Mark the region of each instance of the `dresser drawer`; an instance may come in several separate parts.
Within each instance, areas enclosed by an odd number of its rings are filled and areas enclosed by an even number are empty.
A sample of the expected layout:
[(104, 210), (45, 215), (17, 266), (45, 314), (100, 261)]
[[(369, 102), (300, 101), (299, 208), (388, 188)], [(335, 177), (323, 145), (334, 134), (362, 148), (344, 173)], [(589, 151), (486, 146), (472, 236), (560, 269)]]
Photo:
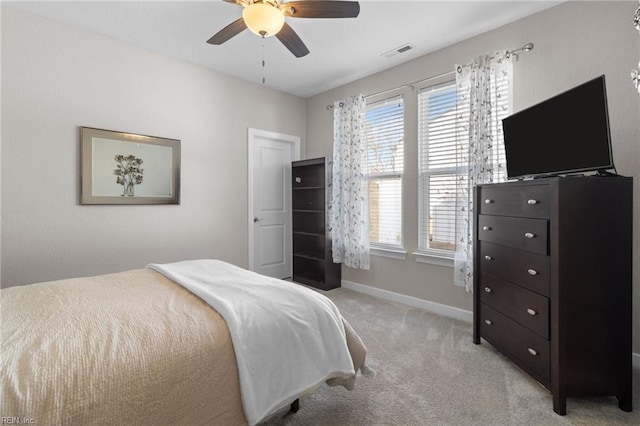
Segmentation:
[(547, 255), (548, 251), (548, 220), (518, 218), (487, 215), (478, 215), (478, 239), (482, 241), (488, 241), (540, 254)]
[(550, 376), (550, 345), (548, 341), (534, 333), (484, 303), (481, 306), (481, 336), (492, 344), (509, 355), (526, 369), (531, 371), (548, 383)]
[(482, 274), (480, 280), (480, 298), (482, 302), (489, 305), (546, 339), (549, 339), (549, 299), (543, 296), (526, 289), (487, 274)]
[(491, 185), (480, 187), (480, 194), (478, 202), (480, 203), (479, 210), (480, 214), (497, 215), (549, 219), (549, 185), (507, 186), (497, 186)]
[(550, 277), (549, 274), (549, 257), (545, 255), (532, 253), (527, 251), (519, 250), (482, 240), (479, 244), (479, 253), (480, 257), (479, 262), (481, 272), (485, 272), (514, 283), (543, 295), (549, 296)]

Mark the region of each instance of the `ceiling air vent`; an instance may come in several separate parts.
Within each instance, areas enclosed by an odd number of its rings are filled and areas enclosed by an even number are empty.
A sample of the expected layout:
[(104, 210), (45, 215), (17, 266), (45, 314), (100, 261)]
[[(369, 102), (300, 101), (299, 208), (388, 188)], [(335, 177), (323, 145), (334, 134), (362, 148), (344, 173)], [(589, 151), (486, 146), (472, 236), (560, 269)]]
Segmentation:
[(399, 54), (407, 52), (415, 48), (416, 47), (409, 43), (407, 43), (403, 45), (386, 52), (381, 55), (387, 58), (390, 58), (395, 56)]

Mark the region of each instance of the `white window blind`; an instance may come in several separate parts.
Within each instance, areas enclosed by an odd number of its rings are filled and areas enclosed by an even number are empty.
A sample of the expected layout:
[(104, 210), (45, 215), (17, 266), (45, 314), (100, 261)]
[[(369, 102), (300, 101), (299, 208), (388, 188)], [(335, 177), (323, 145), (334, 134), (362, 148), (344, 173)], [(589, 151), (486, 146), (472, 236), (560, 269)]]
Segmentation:
[(456, 82), (450, 82), (421, 90), (418, 95), (419, 137), (419, 251), (440, 252), (442, 256), (455, 251), (455, 200), (456, 179), (459, 171), (456, 165), (456, 137), (455, 133), (456, 113)]
[[(456, 118), (467, 123), (469, 115), (468, 99), (462, 100), (458, 97), (455, 81), (421, 89), (418, 95), (419, 147), (419, 250), (436, 256), (453, 257), (456, 241), (455, 231), (456, 227), (456, 179), (461, 178), (466, 179), (463, 165), (457, 164), (458, 153), (468, 149), (468, 131), (461, 127), (456, 128)], [(497, 75), (492, 81), (492, 110), (493, 116), (491, 132), (494, 143), (494, 148), (491, 153), (493, 164), (505, 164), (505, 156), (501, 120), (509, 114), (510, 108), (509, 83), (508, 78)], [(506, 170), (501, 167), (494, 170), (494, 182), (500, 182), (506, 179)]]
[(402, 95), (372, 103), (367, 105), (366, 114), (367, 172), (369, 184), (369, 222), (370, 241), (373, 246), (395, 248), (402, 247), (402, 186), (404, 159), (404, 107)]

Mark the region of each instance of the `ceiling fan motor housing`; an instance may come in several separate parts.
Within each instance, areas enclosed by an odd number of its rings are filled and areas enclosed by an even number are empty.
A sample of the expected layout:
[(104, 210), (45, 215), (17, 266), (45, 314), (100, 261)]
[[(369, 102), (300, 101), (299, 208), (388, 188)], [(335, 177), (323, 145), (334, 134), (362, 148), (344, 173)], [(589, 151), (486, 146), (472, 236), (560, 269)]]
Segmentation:
[(228, 3), (233, 3), (243, 7), (242, 17), (228, 25), (209, 39), (207, 43), (215, 45), (221, 45), (247, 28), (262, 38), (275, 35), (290, 52), (299, 58), (307, 55), (309, 51), (298, 35), (285, 21), (285, 17), (302, 18), (354, 18), (359, 15), (360, 7), (358, 1), (322, 0), (304, 1), (294, 0), (284, 3), (279, 0), (223, 0)]

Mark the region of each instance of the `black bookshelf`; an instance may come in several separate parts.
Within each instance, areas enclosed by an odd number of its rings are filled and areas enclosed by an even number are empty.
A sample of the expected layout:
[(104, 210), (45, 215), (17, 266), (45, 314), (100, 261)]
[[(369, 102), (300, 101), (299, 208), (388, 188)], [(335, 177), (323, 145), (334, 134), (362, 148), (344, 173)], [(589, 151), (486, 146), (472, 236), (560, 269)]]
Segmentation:
[(293, 281), (324, 290), (329, 290), (340, 286), (341, 274), (341, 265), (333, 262), (331, 251), (332, 246), (327, 223), (327, 213), (328, 193), (330, 174), (326, 161), (325, 157), (292, 162), (292, 190), (293, 256)]

